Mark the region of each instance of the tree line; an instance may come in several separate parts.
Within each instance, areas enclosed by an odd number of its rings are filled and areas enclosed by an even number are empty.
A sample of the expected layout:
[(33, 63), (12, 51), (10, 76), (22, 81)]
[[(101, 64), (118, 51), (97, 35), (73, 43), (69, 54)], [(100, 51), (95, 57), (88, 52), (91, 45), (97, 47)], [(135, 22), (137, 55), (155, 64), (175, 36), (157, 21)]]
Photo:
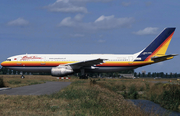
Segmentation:
[[(17, 71), (8, 69), (3, 67), (0, 67), (0, 75), (21, 75), (22, 73), (21, 71)], [(38, 73), (24, 72), (23, 71), (23, 74), (28, 75), (51, 75), (51, 73), (46, 73), (42, 72)]]
[[(116, 72), (110, 73), (87, 73), (87, 76), (92, 77), (113, 77), (111, 78), (117, 77), (121, 77), (121, 74), (134, 74), (134, 77), (144, 78), (148, 77), (149, 79), (149, 77), (154, 78), (176, 78), (180, 77), (180, 73), (171, 73), (167, 74), (169, 73), (159, 72), (148, 72), (147, 74), (143, 72), (141, 73), (134, 72), (134, 70), (127, 70), (125, 71)], [(0, 67), (0, 75), (21, 75), (21, 72), (19, 71), (12, 70), (2, 67)], [(23, 74), (28, 75), (51, 75), (51, 73), (46, 73), (42, 72), (38, 73), (24, 72), (23, 73)], [(73, 75), (78, 76), (82, 75), (80, 74), (82, 73), (76, 73)]]
[(170, 72), (172, 73), (157, 72), (149, 72), (146, 74), (147, 73), (142, 73), (138, 72), (140, 73), (135, 72), (134, 75), (134, 77), (143, 77), (143, 78), (147, 77), (150, 78), (148, 77), (157, 78), (179, 78), (180, 77), (180, 73), (174, 73)]

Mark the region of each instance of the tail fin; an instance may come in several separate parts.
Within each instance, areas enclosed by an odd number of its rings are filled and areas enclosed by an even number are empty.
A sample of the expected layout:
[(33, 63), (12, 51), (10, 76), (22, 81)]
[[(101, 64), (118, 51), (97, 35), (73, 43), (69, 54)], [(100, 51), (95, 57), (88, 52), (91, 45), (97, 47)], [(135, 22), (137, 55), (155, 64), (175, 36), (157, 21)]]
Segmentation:
[(176, 28), (165, 28), (154, 40), (150, 45), (140, 52), (140, 53), (137, 58), (141, 60), (135, 60), (138, 61), (151, 61), (151, 57), (158, 56), (164, 56), (166, 52), (170, 42), (174, 33), (175, 29)]

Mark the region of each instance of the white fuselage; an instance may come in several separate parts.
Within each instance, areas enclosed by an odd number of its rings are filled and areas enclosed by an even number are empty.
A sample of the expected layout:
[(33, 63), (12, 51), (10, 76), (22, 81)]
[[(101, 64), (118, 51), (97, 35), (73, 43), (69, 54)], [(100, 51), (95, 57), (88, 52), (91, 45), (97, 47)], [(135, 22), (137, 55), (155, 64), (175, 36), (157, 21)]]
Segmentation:
[(89, 67), (83, 67), (86, 71), (91, 72), (111, 72), (125, 70), (129, 69), (133, 69), (137, 67), (138, 66), (132, 65), (134, 63), (132, 63), (136, 58), (138, 54), (139, 53), (131, 55), (131, 54), (124, 55), (126, 54), (121, 55), (107, 54), (26, 54), (9, 57), (2, 65), (3, 65), (8, 68), (13, 70), (17, 70), (26, 72), (50, 72), (52, 68), (52, 67), (56, 67), (60, 65), (69, 64), (79, 62), (86, 61), (94, 59), (105, 59), (104, 62), (104, 63), (97, 65)]

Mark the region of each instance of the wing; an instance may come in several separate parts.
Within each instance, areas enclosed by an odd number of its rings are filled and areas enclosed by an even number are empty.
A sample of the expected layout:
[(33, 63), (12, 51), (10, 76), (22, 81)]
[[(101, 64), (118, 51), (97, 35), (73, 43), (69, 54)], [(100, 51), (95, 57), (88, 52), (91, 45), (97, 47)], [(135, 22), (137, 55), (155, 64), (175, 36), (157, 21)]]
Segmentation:
[(153, 57), (150, 59), (156, 62), (167, 60), (174, 58), (172, 57), (179, 55), (177, 54), (170, 54), (172, 55), (168, 55), (157, 57)]
[(98, 58), (100, 59), (88, 60), (74, 63), (65, 64), (65, 66), (71, 66), (72, 69), (79, 69), (83, 67), (89, 67), (100, 64), (104, 63), (104, 60), (106, 60), (106, 59), (102, 59)]

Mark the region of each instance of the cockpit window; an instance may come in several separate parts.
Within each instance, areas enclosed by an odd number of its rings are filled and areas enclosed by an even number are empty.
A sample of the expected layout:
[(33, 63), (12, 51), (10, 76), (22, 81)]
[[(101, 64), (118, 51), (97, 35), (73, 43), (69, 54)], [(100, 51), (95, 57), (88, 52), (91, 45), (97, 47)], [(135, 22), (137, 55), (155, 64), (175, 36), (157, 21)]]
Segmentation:
[(11, 59), (7, 59), (6, 61), (11, 61)]

